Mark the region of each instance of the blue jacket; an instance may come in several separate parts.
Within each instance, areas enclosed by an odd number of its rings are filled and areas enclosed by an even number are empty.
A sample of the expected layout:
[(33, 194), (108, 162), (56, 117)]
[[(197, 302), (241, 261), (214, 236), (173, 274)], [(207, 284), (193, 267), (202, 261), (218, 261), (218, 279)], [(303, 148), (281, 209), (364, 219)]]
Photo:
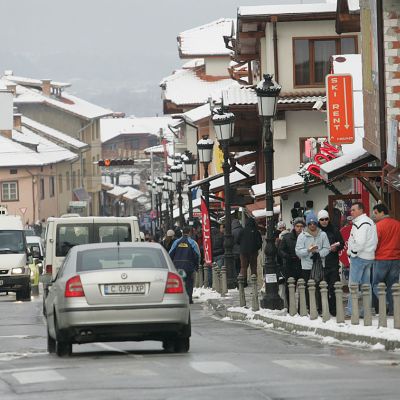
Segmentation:
[(183, 269), (187, 273), (193, 273), (198, 267), (200, 259), (200, 253), (199, 248), (197, 244), (193, 239), (185, 235), (180, 238), (174, 242), (169, 252), (169, 254), (174, 263), (175, 267), (178, 269)]

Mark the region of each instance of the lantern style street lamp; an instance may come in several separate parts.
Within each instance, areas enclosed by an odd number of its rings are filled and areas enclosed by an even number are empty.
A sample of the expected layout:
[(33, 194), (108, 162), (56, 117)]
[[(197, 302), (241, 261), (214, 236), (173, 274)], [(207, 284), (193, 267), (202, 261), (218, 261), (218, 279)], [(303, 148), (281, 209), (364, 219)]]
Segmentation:
[(274, 234), (273, 205), (273, 182), (274, 174), (273, 170), (274, 164), (273, 133), (271, 129), (271, 122), (276, 113), (277, 106), (277, 102), (281, 87), (272, 81), (272, 75), (264, 75), (264, 79), (258, 84), (255, 90), (258, 98), (258, 110), (262, 125), (262, 135), (264, 142), (265, 176), (266, 178), (266, 238), (264, 267), (265, 287), (265, 294), (261, 301), (261, 307), (269, 309), (283, 309), (283, 301), (278, 294), (276, 256), (277, 250), (275, 244)]
[(169, 199), (170, 219), (170, 228), (172, 229), (174, 225), (173, 210), (174, 195), (176, 190), (176, 186), (171, 176), (169, 175), (166, 176), (168, 177), (167, 184), (169, 195)]
[[(208, 135), (204, 135), (202, 139), (198, 141), (197, 145), (199, 162), (203, 164), (204, 170), (204, 179), (208, 178), (208, 167), (212, 160), (213, 152), (213, 147), (214, 143), (212, 139), (209, 139)], [(209, 211), (209, 189), (210, 185), (208, 181), (202, 185), (202, 192), (203, 192), (207, 208)]]
[(214, 108), (212, 119), (216, 136), (221, 146), (223, 152), (224, 160), (222, 167), (224, 176), (224, 193), (225, 215), (224, 246), (224, 263), (227, 270), (227, 282), (229, 290), (235, 287), (237, 282), (235, 268), (234, 264), (233, 245), (231, 207), (230, 182), (230, 173), (231, 167), (229, 161), (229, 143), (234, 134), (234, 125), (235, 117), (233, 113), (224, 112), (223, 107), (216, 110)]
[(183, 176), (182, 174), (183, 170), (182, 165), (175, 165), (170, 168), (170, 170), (173, 182), (175, 183), (178, 195), (179, 213), (179, 223), (181, 228), (183, 228), (184, 224), (184, 220), (182, 206), (182, 186)]
[[(188, 186), (190, 185), (193, 179), (197, 174), (197, 159), (195, 159), (192, 153), (187, 150), (181, 157), (183, 162), (182, 166), (188, 180)], [(188, 188), (189, 213), (189, 225), (192, 226), (193, 224), (193, 214), (192, 189)]]
[(166, 210), (166, 222), (165, 224), (167, 229), (171, 228), (171, 223), (169, 215), (169, 207), (168, 203), (169, 199), (169, 192), (168, 175), (164, 175), (162, 179), (163, 181), (163, 186), (162, 197), (165, 202)]

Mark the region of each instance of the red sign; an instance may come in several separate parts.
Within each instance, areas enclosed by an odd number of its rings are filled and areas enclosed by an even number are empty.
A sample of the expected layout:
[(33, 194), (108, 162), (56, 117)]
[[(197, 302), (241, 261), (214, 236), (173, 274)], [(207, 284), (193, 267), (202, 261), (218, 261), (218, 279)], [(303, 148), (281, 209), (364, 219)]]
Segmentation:
[(201, 201), (201, 211), (202, 227), (203, 247), (204, 255), (204, 259), (205, 263), (210, 265), (212, 262), (212, 253), (211, 238), (211, 234), (209, 214), (204, 198), (202, 196)]
[(339, 252), (339, 259), (342, 264), (346, 267), (350, 267), (350, 263), (349, 258), (347, 254), (348, 246), (348, 241), (349, 239), (352, 226), (351, 224), (345, 226), (340, 229), (340, 232), (344, 240), (345, 244), (344, 248)]
[(333, 159), (337, 158), (339, 151), (337, 148), (331, 145), (327, 141), (321, 147), (319, 152), (314, 157), (315, 164), (314, 162), (307, 167), (307, 171), (312, 175), (322, 180), (324, 179), (320, 174), (320, 165)]
[(345, 144), (354, 143), (355, 138), (354, 127), (353, 97), (352, 80), (352, 76), (347, 74), (339, 75), (335, 74), (331, 74), (326, 77), (327, 111), (327, 119), (329, 142), (332, 144)]

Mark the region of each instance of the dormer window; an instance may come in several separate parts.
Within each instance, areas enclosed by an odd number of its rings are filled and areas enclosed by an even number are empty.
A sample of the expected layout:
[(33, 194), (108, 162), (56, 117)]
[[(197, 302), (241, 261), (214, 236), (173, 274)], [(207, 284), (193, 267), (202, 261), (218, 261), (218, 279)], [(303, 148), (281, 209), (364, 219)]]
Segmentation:
[(330, 61), (332, 55), (347, 54), (356, 54), (358, 50), (357, 47), (357, 36), (348, 36), (346, 37), (332, 37), (310, 38), (293, 38), (294, 68), (294, 87), (321, 87), (325, 86), (325, 76), (330, 73)]

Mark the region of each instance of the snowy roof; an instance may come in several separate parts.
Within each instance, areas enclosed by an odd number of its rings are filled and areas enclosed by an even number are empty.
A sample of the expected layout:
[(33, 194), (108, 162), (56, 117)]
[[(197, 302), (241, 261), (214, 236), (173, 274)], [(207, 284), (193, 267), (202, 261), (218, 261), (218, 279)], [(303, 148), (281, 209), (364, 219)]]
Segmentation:
[(204, 66), (205, 64), (204, 58), (195, 58), (197, 59), (192, 59), (183, 64), (181, 68), (184, 69), (192, 69), (197, 67)]
[(126, 193), (127, 193), (128, 189), (127, 187), (122, 187), (115, 185), (114, 185), (113, 189), (107, 191), (107, 193), (116, 197), (118, 197)]
[[(229, 180), (230, 184), (236, 183), (248, 179), (248, 178), (243, 175), (243, 174), (236, 170), (232, 172), (231, 172), (229, 176)], [(239, 168), (251, 177), (255, 177), (255, 162), (251, 162), (251, 163), (240, 166), (239, 167)], [(224, 186), (224, 177), (220, 177), (210, 182), (210, 190), (212, 190)]]
[(223, 36), (231, 36), (234, 32), (234, 20), (229, 18), (223, 18), (207, 24), (182, 32), (178, 36), (178, 46), (181, 57), (195, 57), (211, 55), (228, 55), (232, 54), (232, 51), (226, 48)]
[(238, 12), (238, 17), (264, 16), (275, 15), (289, 15), (304, 14), (327, 13), (335, 13), (337, 7), (336, 0), (324, 3), (306, 4), (287, 4), (271, 5), (249, 6), (239, 7)]
[(137, 134), (141, 134), (146, 133), (160, 137), (160, 132), (162, 131), (165, 138), (170, 139), (172, 134), (167, 126), (176, 121), (170, 117), (157, 117), (135, 118), (131, 117), (129, 118), (102, 118), (100, 121), (101, 141), (104, 143), (120, 135)]
[[(52, 95), (48, 96), (43, 94), (41, 90), (25, 87), (21, 85), (17, 85), (16, 98), (14, 98), (14, 104), (39, 103), (48, 105), (57, 108), (86, 119), (92, 119), (113, 114), (113, 111), (99, 106), (77, 97), (63, 92), (60, 96)], [(11, 76), (3, 76), (2, 79), (4, 85), (12, 83)]]
[(160, 85), (163, 89), (163, 97), (165, 100), (169, 100), (178, 105), (185, 105), (202, 104), (207, 102), (209, 97), (212, 97), (216, 101), (220, 100), (222, 90), (226, 89), (233, 85), (235, 86), (239, 84), (234, 80), (230, 78), (215, 80), (205, 80), (200, 78), (195, 70), (179, 69), (174, 74), (164, 78)]
[[(232, 86), (222, 91), (224, 105), (228, 106), (231, 105), (252, 105), (258, 102), (256, 93), (253, 87), (241, 85), (237, 86)], [(296, 92), (286, 93), (283, 92), (278, 99), (278, 104), (301, 103), (314, 103), (317, 101), (326, 101), (326, 96), (322, 95), (316, 95), (309, 93), (299, 92), (297, 95)]]
[[(9, 74), (5, 74), (8, 80), (9, 80), (15, 83), (15, 84), (19, 84), (25, 86), (29, 86), (41, 88), (43, 84), (42, 80), (40, 79), (36, 79), (24, 77), (16, 76)], [(51, 81), (51, 84), (53, 87), (60, 88), (70, 87), (72, 85), (69, 83)]]
[[(273, 180), (273, 191), (277, 191), (286, 188), (303, 184), (305, 180), (301, 176), (296, 173), (285, 177), (278, 178)], [(251, 186), (251, 191), (254, 197), (265, 196), (266, 192), (266, 187), (265, 182)]]
[(123, 198), (129, 200), (134, 200), (142, 196), (144, 196), (144, 193), (139, 190), (136, 189), (131, 187), (126, 188), (128, 189), (126, 193), (124, 195), (123, 193)]
[(203, 105), (202, 105), (184, 113), (183, 117), (188, 119), (192, 122), (196, 122), (202, 119), (210, 117), (211, 115), (210, 105), (207, 103)]
[(77, 149), (87, 148), (89, 145), (83, 142), (59, 131), (37, 122), (29, 118), (22, 116), (21, 121), (24, 126), (35, 132), (45, 136), (51, 140), (54, 140), (73, 147)]

